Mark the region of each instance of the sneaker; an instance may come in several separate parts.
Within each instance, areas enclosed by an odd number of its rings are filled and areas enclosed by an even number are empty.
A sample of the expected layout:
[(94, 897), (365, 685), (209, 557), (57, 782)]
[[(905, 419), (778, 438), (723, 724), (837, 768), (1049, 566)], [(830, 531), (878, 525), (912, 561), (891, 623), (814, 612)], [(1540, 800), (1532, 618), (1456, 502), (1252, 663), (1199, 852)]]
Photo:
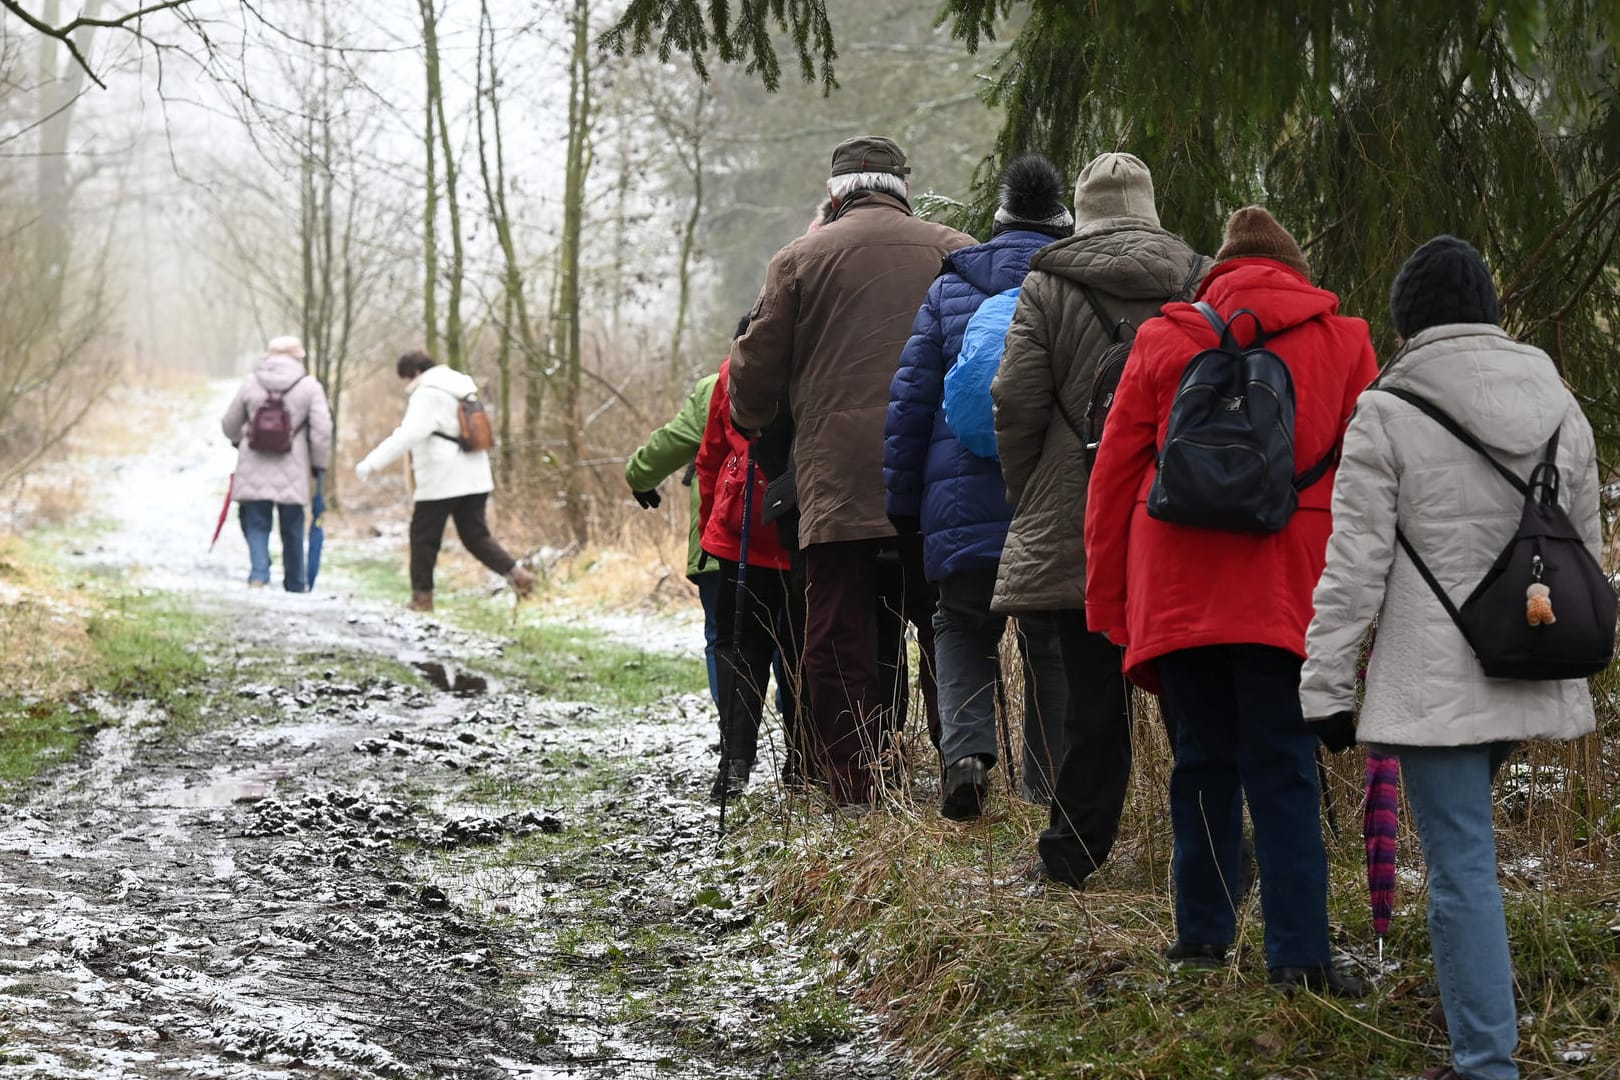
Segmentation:
[(247, 585), (251, 589), (265, 589), (269, 583), (264, 581), (250, 580)]
[(1288, 992), (1302, 988), (1321, 995), (1345, 998), (1359, 998), (1367, 996), (1371, 989), (1366, 981), (1356, 976), (1340, 972), (1329, 966), (1314, 968), (1273, 968), (1269, 970), (1269, 983)]
[(1465, 1080), (1465, 1078), (1450, 1065), (1430, 1067), (1421, 1074), (1422, 1080)]
[(1206, 970), (1220, 969), (1226, 966), (1229, 946), (1217, 944), (1197, 943), (1187, 943), (1178, 939), (1164, 953), (1166, 959), (1182, 968)]
[(721, 764), (711, 790), (710, 801), (718, 805), (724, 795), (735, 797), (745, 791), (750, 778), (752, 763), (746, 760), (737, 759)]
[(946, 772), (942, 792), (941, 814), (947, 819), (961, 821), (977, 818), (981, 813), (985, 794), (988, 787), (988, 765), (982, 756), (971, 755), (962, 758), (950, 765)]

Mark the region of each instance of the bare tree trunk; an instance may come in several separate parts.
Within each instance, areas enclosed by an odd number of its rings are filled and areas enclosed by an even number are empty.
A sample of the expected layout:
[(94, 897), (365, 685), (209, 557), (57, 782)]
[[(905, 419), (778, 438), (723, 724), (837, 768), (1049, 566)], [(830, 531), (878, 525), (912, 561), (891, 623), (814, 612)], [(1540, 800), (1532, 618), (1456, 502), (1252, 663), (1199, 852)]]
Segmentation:
[(563, 229), (559, 264), (560, 286), (555, 318), (563, 362), (562, 396), (564, 432), (565, 508), (574, 541), (583, 546), (590, 538), (580, 470), (583, 453), (581, 310), (581, 250), (585, 190), (590, 164), (591, 89), (590, 84), (589, 0), (574, 0), (574, 41), (571, 53)]
[(690, 134), (690, 158), (683, 152), (682, 157), (692, 181), (692, 205), (683, 226), (678, 261), (678, 293), (675, 323), (670, 349), (671, 371), (679, 371), (685, 325), (689, 306), (691, 265), (697, 232), (703, 210), (704, 180), (703, 114), (708, 104), (709, 88), (704, 84), (699, 87), (694, 103)]
[(464, 279), (465, 258), (460, 216), (457, 169), (446, 118), (437, 35), (437, 17), (432, 0), (420, 0), (422, 8), (427, 77), (433, 115), (429, 119), (430, 130), (436, 118), (445, 182), (445, 198), (449, 221), (451, 248), (444, 343), (446, 364), (458, 370), (465, 370), (461, 307)]
[[(40, 43), (39, 98), (39, 153), (36, 176), (39, 211), (36, 253), (41, 278), (50, 286), (45, 297), (50, 304), (57, 304), (70, 255), (69, 232), (69, 206), (71, 195), (68, 147), (74, 108), (84, 89), (87, 72), (82, 65), (69, 61), (64, 72), (58, 70), (59, 41), (45, 36)], [(94, 28), (82, 27), (73, 37), (80, 54), (88, 57)], [(52, 26), (60, 22), (60, 0), (47, 0), (41, 17)], [(100, 18), (103, 0), (86, 0), (80, 16), (89, 19)]]
[[(425, 200), (423, 226), (424, 285), (423, 308), (426, 352), (431, 356), (438, 357), (440, 344), (436, 293), (438, 270), (436, 222), (438, 212), (436, 162), (436, 122), (435, 105), (440, 86), (437, 68), (437, 47), (428, 49), (425, 67), (424, 141), (425, 164)], [(436, 17), (431, 0), (418, 0), (419, 11), (423, 22), (425, 41), (435, 24)]]

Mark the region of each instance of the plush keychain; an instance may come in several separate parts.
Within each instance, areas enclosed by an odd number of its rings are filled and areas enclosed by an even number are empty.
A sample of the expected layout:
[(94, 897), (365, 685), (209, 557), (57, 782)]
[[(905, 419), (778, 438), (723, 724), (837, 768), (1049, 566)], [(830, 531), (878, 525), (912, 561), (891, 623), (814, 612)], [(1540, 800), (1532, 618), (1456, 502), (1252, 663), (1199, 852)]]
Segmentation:
[(1542, 583), (1536, 582), (1527, 587), (1527, 622), (1532, 626), (1555, 624), (1556, 619), (1550, 599), (1550, 588)]

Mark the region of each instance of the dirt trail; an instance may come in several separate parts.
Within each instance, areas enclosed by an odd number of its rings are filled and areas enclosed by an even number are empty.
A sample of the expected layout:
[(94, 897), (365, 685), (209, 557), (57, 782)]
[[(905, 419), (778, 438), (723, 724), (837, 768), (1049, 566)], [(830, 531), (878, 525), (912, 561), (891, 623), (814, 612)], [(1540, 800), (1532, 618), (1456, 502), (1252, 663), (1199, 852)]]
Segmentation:
[[(773, 1075), (884, 1077), (896, 1072), (859, 1019), (821, 1034), (781, 1030), (779, 1003), (816, 989), (781, 931), (757, 925), (748, 882), (716, 859), (711, 811), (701, 802), (713, 723), (705, 699), (681, 696), (640, 711), (534, 698), (499, 680), (500, 642), (352, 598), (338, 566), (324, 571), (318, 595), (244, 589), (245, 549), (232, 521), (213, 556), (202, 556), (230, 463), (211, 427), (229, 389), (218, 387), (190, 400), (162, 452), (105, 465), (107, 531), (74, 556), (223, 616), (217, 640), (199, 644), (212, 674), (198, 687), (207, 723), (191, 735), (169, 729), (166, 702), (100, 700), (87, 714), (103, 725), (76, 758), (12, 797), (0, 820), (0, 1074), (24, 1076), (330, 1076), (715, 1077)], [(717, 995), (698, 973), (717, 969), (731, 993)]]

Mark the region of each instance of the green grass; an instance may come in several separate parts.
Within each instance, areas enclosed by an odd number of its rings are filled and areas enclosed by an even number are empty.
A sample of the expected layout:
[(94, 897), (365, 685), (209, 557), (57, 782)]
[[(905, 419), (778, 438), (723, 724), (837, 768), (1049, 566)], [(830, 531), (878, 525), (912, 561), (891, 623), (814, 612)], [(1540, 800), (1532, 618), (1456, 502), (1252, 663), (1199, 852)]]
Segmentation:
[[(84, 628), (91, 647), (86, 670), (78, 674), (82, 688), (122, 699), (140, 697), (162, 702), (176, 728), (195, 726), (202, 714), (203, 696), (195, 691), (208, 669), (204, 661), (192, 646), (205, 632), (210, 621), (171, 600), (159, 596), (120, 596), (92, 614)], [(101, 721), (81, 691), (57, 697), (0, 696), (0, 781), (16, 783), (70, 757), (86, 734), (96, 731)]]
[[(435, 617), (464, 629), (510, 641), (498, 659), (479, 663), (498, 675), (521, 680), (531, 692), (562, 700), (573, 700), (617, 707), (645, 707), (676, 693), (705, 693), (708, 681), (701, 661), (636, 648), (593, 628), (548, 619), (534, 602), (516, 606), (510, 592), (491, 596), (481, 592), (440, 588), (435, 595)], [(344, 560), (343, 569), (369, 599), (398, 602), (405, 585), (399, 560), (370, 557)]]

